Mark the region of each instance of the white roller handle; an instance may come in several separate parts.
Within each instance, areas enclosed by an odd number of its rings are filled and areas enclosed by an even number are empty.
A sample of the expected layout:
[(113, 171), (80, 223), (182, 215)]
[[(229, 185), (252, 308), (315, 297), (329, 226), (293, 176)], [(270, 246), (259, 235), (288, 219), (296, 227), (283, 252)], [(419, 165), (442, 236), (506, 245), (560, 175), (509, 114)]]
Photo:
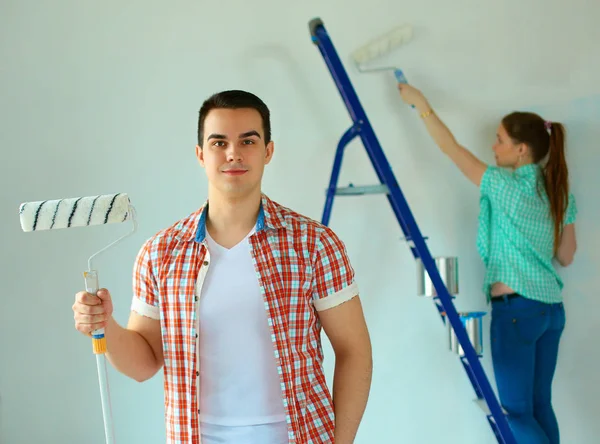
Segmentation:
[[(111, 444), (115, 443), (111, 409), (107, 370), (105, 352), (106, 354), (106, 341), (104, 328), (92, 331), (93, 350), (96, 357), (101, 399), (105, 433), (106, 443)], [(91, 294), (97, 295), (99, 287), (97, 271), (86, 271), (84, 275), (86, 291)]]
[[(93, 349), (95, 354), (102, 354), (106, 353), (106, 341), (103, 328), (92, 331), (91, 333), (93, 345)], [(97, 271), (88, 271), (84, 273), (86, 292), (96, 296), (99, 289), (98, 276)]]

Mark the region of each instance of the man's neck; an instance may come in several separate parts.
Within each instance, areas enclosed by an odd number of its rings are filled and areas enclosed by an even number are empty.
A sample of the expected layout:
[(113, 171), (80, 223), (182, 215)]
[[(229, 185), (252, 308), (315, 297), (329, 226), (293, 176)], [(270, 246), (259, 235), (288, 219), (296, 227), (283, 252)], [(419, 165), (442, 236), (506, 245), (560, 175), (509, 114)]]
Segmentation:
[(255, 225), (260, 210), (261, 200), (261, 191), (253, 192), (249, 195), (241, 196), (233, 198), (225, 196), (215, 191), (209, 190), (208, 205), (208, 211), (206, 221), (206, 227), (216, 242), (227, 248), (235, 245), (246, 236)]

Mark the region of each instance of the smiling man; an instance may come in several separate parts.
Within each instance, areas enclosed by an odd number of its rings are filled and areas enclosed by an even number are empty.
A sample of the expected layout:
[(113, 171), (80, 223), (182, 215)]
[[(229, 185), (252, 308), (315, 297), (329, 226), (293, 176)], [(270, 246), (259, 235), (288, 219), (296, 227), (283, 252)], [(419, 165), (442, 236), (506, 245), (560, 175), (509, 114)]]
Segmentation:
[[(209, 97), (200, 108), (196, 155), (208, 178), (208, 199), (197, 211), (151, 237), (142, 247), (135, 262), (132, 310), (127, 328), (120, 327), (113, 319), (110, 293), (103, 289), (96, 298), (84, 292), (77, 294), (74, 308), (77, 330), (87, 333), (103, 325), (106, 329), (108, 358), (119, 371), (141, 382), (164, 368), (165, 410), (168, 443), (287, 444), (352, 444), (367, 403), (372, 373), (371, 345), (352, 268), (344, 245), (332, 230), (271, 200), (261, 190), (262, 175), (274, 152), (268, 107), (256, 96), (245, 91), (225, 91)], [(328, 389), (323, 369), (322, 329), (327, 335), (336, 356), (332, 392)]]

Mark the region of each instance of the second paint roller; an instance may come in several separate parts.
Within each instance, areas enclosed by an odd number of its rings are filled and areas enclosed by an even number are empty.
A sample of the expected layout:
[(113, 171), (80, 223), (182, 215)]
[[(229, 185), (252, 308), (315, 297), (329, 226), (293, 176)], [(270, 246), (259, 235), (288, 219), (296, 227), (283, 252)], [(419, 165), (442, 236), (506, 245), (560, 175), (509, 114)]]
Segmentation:
[[(98, 273), (92, 265), (93, 258), (135, 232), (137, 228), (137, 224), (134, 209), (127, 194), (123, 193), (103, 195), (40, 201), (22, 203), (19, 208), (20, 223), (23, 231), (28, 232), (40, 231), (111, 224), (132, 221), (133, 225), (132, 230), (97, 252), (88, 259), (88, 269), (84, 274), (85, 288), (88, 293), (96, 295), (99, 288)], [(92, 332), (93, 351), (96, 356), (106, 442), (108, 444), (114, 444), (114, 434), (108, 384), (105, 354), (107, 350), (104, 329), (100, 329)]]

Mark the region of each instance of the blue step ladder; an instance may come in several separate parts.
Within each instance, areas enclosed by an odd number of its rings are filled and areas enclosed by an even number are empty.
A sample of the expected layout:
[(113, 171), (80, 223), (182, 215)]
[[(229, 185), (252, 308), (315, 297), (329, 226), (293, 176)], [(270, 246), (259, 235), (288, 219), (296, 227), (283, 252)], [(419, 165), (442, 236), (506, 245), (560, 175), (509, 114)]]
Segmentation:
[[(463, 323), (452, 301), (452, 297), (444, 283), (398, 183), (366, 114), (321, 19), (315, 18), (309, 22), (309, 29), (312, 41), (319, 49), (336, 85), (353, 123), (341, 137), (336, 150), (332, 172), (326, 194), (326, 200), (321, 223), (329, 225), (334, 195), (359, 195), (379, 193), (385, 193), (395, 215), (401, 227), (415, 260), (420, 260), (438, 295), (433, 299), (444, 324), (449, 321), (454, 334), (462, 349), (460, 359), (477, 396), (477, 402), (486, 413), (488, 421), (499, 443), (506, 444), (517, 444), (501, 405), (497, 399)], [(337, 187), (343, 157), (344, 149), (355, 137), (360, 137), (380, 182), (379, 185), (356, 187), (352, 185), (342, 188)]]

